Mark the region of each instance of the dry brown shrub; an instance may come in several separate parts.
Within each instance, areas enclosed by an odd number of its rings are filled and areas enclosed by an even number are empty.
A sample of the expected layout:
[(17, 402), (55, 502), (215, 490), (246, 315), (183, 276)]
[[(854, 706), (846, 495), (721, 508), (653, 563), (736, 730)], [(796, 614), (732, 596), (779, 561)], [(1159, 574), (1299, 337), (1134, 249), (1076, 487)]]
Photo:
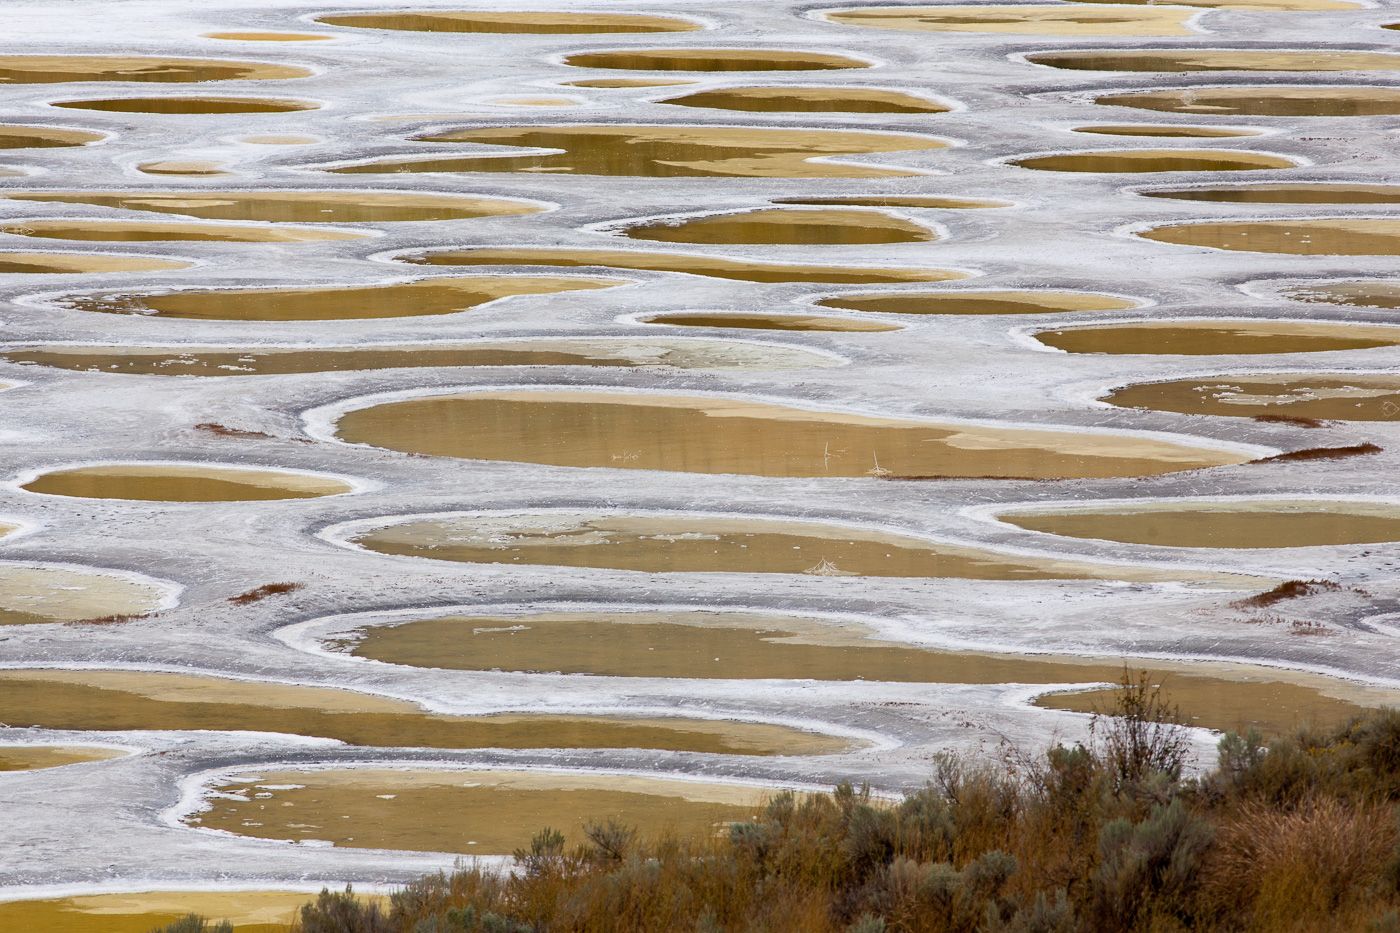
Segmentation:
[(271, 596), (284, 594), (301, 589), (303, 584), (292, 582), (280, 582), (261, 585), (245, 592), (229, 598), (229, 602), (238, 605), (246, 605), (263, 600)]

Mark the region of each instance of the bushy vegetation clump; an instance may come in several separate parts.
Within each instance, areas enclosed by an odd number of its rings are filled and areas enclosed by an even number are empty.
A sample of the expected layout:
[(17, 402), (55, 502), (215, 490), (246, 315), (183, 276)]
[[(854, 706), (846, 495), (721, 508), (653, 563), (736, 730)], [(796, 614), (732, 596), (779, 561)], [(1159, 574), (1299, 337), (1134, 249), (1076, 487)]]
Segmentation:
[(502, 874), (473, 866), (420, 879), (393, 894), (386, 908), (345, 893), (326, 892), (300, 912), (296, 933), (654, 933), (658, 931), (801, 933), (1170, 933), (1187, 930), (1400, 933), (1400, 711), (1377, 711), (1329, 731), (1306, 730), (1266, 742), (1255, 732), (1222, 739), (1218, 768), (1197, 777), (1184, 775), (1189, 749), (1186, 733), (1146, 676), (1124, 676), (1114, 710), (1097, 718), (1090, 742), (1052, 749), (1042, 758), (996, 765), (940, 758), (928, 786), (892, 803), (845, 784), (826, 795), (776, 795), (759, 818), (713, 837), (644, 839), (618, 823), (592, 824), (574, 846), (555, 830), (543, 830), (515, 859), (516, 871)]

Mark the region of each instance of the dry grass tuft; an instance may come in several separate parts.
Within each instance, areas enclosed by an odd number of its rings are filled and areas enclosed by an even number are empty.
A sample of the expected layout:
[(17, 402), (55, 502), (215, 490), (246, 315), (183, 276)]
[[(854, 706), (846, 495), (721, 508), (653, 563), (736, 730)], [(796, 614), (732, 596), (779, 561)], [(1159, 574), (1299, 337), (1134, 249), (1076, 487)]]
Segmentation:
[(1286, 581), (1269, 590), (1232, 602), (1231, 606), (1238, 608), (1265, 608), (1284, 601), (1303, 597), (1324, 591), (1339, 591), (1343, 588), (1338, 583), (1327, 580), (1295, 580)]
[(303, 588), (303, 584), (291, 582), (280, 582), (265, 584), (229, 598), (229, 602), (238, 605), (248, 605), (262, 600), (272, 596), (293, 592)]
[(1275, 414), (1252, 415), (1252, 420), (1261, 423), (1284, 424), (1311, 429), (1327, 427), (1331, 422), (1320, 419), (1310, 417)]
[(273, 435), (260, 431), (235, 428), (214, 422), (205, 422), (194, 425), (195, 430), (221, 437), (248, 439), (263, 439), (272, 438)]
[(1287, 452), (1272, 456), (1254, 460), (1253, 463), (1268, 463), (1342, 459), (1350, 457), (1372, 455), (1382, 452), (1383, 448), (1375, 444), (1367, 442), (1351, 446), (1310, 448)]

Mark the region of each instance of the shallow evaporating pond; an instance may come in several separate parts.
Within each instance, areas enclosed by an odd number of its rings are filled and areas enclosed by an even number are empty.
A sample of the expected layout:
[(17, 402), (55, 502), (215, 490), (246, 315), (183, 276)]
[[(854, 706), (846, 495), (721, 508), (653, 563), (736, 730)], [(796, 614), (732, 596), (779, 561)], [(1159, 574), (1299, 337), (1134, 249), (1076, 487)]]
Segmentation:
[(849, 196), (813, 196), (774, 198), (772, 203), (810, 206), (896, 208), (960, 209), (1000, 209), (1014, 206), (1011, 202), (980, 198), (969, 198), (940, 195), (853, 195)]
[(422, 265), (467, 266), (521, 266), (594, 267), (606, 269), (680, 273), (742, 281), (773, 283), (882, 284), (943, 281), (964, 278), (968, 274), (961, 271), (931, 268), (794, 264), (668, 252), (649, 252), (630, 250), (512, 247), (478, 247), (411, 254), (398, 257), (403, 262)]
[(1380, 279), (1324, 282), (1291, 287), (1285, 290), (1285, 297), (1301, 301), (1339, 304), (1370, 308), (1393, 309), (1400, 308), (1400, 281)]
[(1229, 116), (1303, 117), (1338, 117), (1400, 114), (1400, 88), (1364, 86), (1308, 86), (1260, 85), (1253, 86), (1198, 87), (1102, 94), (1094, 99), (1098, 104), (1177, 113)]
[(1037, 332), (1034, 336), (1042, 343), (1072, 353), (1183, 355), (1275, 354), (1367, 349), (1400, 345), (1400, 327), (1320, 321), (1278, 320), (1168, 320), (1095, 325)]
[(346, 27), (439, 33), (567, 34), (642, 33), (697, 31), (701, 25), (690, 20), (666, 16), (613, 13), (546, 11), (510, 12), (433, 10), (429, 11), (383, 11), (326, 15), (317, 17), (315, 21), (322, 24)]
[(830, 577), (958, 578), (984, 580), (1077, 580), (1192, 581), (1232, 587), (1249, 586), (1251, 581), (1229, 574), (1128, 565), (1105, 564), (996, 551), (975, 546), (937, 542), (897, 532), (832, 523), (723, 515), (536, 512), (395, 518), (349, 536), (349, 543), (376, 553), (455, 562), (628, 570), (652, 573), (775, 573)]
[(63, 108), (109, 112), (178, 115), (285, 113), (318, 109), (320, 105), (312, 101), (284, 98), (263, 98), (208, 96), (184, 96), (180, 97), (127, 97), (57, 101), (50, 105)]
[(774, 313), (690, 312), (667, 312), (638, 319), (644, 323), (689, 327), (711, 327), (784, 331), (875, 332), (885, 332), (902, 329), (901, 325), (829, 315), (807, 315)]
[(187, 268), (193, 263), (153, 256), (139, 256), (116, 254), (89, 254), (73, 252), (34, 252), (0, 251), (0, 273), (23, 274), (87, 274), (168, 271)]
[(840, 366), (840, 360), (797, 348), (725, 340), (646, 338), (573, 338), (311, 347), (250, 346), (242, 348), (212, 347), (129, 347), (90, 345), (56, 345), (0, 350), (0, 361), (81, 371), (139, 375), (221, 377), (357, 371), (402, 368), (540, 366), (664, 367), (693, 369), (775, 370)]
[(1145, 196), (1164, 199), (1232, 203), (1293, 204), (1400, 204), (1400, 185), (1332, 183), (1262, 183), (1257, 184), (1148, 190), (1137, 192)]
[(673, 126), (634, 124), (585, 124), (469, 128), (419, 136), (418, 141), (522, 147), (553, 151), (522, 155), (465, 155), (430, 158), (393, 158), (327, 169), (338, 174), (510, 172), (618, 176), (663, 177), (879, 178), (917, 175), (913, 170), (833, 161), (838, 156), (923, 151), (945, 148), (947, 144), (936, 137), (906, 133), (727, 126)]
[(1134, 7), (1116, 5), (1098, 6), (1081, 3), (1054, 4), (999, 4), (875, 7), (822, 12), (821, 18), (838, 24), (907, 31), (926, 31), (981, 32), (1020, 35), (1071, 36), (1128, 36), (1149, 37), (1190, 36), (1196, 33), (1188, 24), (1197, 12), (1175, 5)]
[(949, 107), (929, 98), (894, 90), (853, 86), (739, 86), (697, 92), (678, 97), (664, 98), (660, 103), (699, 108), (746, 112), (843, 112), (866, 113), (939, 113), (948, 111)]
[(1188, 125), (1158, 124), (1101, 124), (1072, 127), (1073, 132), (1094, 135), (1160, 138), (1233, 138), (1259, 135), (1259, 131), (1244, 129)]
[(603, 289), (623, 284), (621, 280), (578, 276), (475, 275), (366, 286), (332, 286), (301, 288), (197, 289), (156, 292), (109, 292), (66, 296), (54, 301), (65, 308), (98, 313), (143, 315), (195, 320), (312, 321), (390, 318), (459, 313), (510, 297)]
[[(125, 750), (99, 746), (21, 745), (0, 745), (0, 772), (40, 770), (72, 764), (102, 761), (124, 756), (128, 754)], [(0, 920), (4, 915), (0, 911)]]
[(1400, 421), (1400, 374), (1370, 373), (1248, 373), (1133, 384), (1114, 389), (1100, 400), (1119, 406), (1180, 413), (1243, 417), (1274, 417), (1363, 421)]
[(99, 82), (185, 83), (227, 80), (269, 80), (309, 77), (313, 72), (300, 66), (222, 59), (179, 58), (146, 56), (84, 55), (0, 55), (0, 84), (35, 84)]
[(1400, 504), (1368, 501), (1247, 498), (1214, 500), (1184, 498), (1146, 501), (1135, 503), (1059, 508), (1027, 508), (1000, 513), (999, 519), (1022, 528), (1062, 536), (1145, 545), (1176, 547), (1257, 549), (1362, 544), (1400, 541)]
[(1400, 54), (1367, 51), (1291, 49), (1265, 50), (1243, 49), (1127, 49), (1038, 52), (1025, 56), (1032, 63), (1061, 69), (1130, 72), (1202, 72), (1225, 71), (1265, 72), (1387, 72), (1400, 70)]
[(926, 242), (938, 239), (937, 234), (925, 225), (872, 209), (795, 209), (771, 208), (720, 214), (659, 220), (625, 227), (622, 232), (629, 238), (649, 241), (717, 245), (857, 245)]
[(1059, 431), (987, 424), (960, 424), (844, 412), (716, 396), (689, 396), (585, 390), (524, 389), (436, 395), (375, 404), (347, 411), (336, 423), (336, 436), (345, 441), (428, 455), (586, 467), (806, 477), (841, 476), (1055, 478), (1152, 475), (1242, 462), (1250, 458), (1243, 453), (1130, 435), (1081, 430)]
[(564, 63), (576, 67), (655, 71), (727, 72), (863, 69), (872, 65), (867, 60), (837, 53), (778, 49), (742, 48), (675, 48), (671, 49), (632, 49), (612, 51), (574, 53), (564, 58)]
[(76, 219), (25, 219), (0, 224), (0, 233), (45, 239), (105, 242), (161, 242), (166, 241), (256, 243), (298, 243), (360, 239), (370, 235), (350, 230), (285, 225), (271, 226), (252, 224), (191, 223), (143, 221)]
[(43, 669), (0, 671), (0, 720), (12, 726), (85, 731), (174, 730), (252, 731), (321, 737), (367, 747), (478, 748), (645, 748), (748, 755), (833, 753), (850, 748), (850, 740), (775, 725), (678, 717), (552, 715), (527, 712), (469, 716), (430, 712), (409, 701), (327, 687), (293, 685), (194, 675), (125, 671)]
[[(217, 923), (225, 920), (233, 924), (233, 933), (281, 933), (290, 928), (302, 905), (315, 899), (314, 892), (241, 891), (147, 891), (82, 895), (58, 898), (0, 902), (0, 928), (17, 931), (44, 931), (48, 933), (148, 933), (175, 923), (193, 913)], [(380, 900), (377, 896), (356, 891), (361, 900)]]
[(183, 502), (212, 502), (299, 499), (345, 494), (355, 488), (343, 479), (323, 474), (237, 467), (218, 464), (185, 464), (172, 463), (116, 463), (74, 467), (42, 473), (20, 487), (33, 493), (88, 498)]
[(768, 792), (751, 786), (608, 774), (513, 771), (342, 768), (321, 770), (266, 771), (220, 781), (205, 802), (208, 808), (185, 818), (187, 824), (258, 838), (325, 841), (339, 846), (488, 855), (507, 854), (526, 846), (543, 825), (561, 829), (569, 845), (582, 841), (585, 823), (617, 819), (649, 839), (667, 831), (702, 837), (726, 832), (727, 824), (751, 820), (762, 811)]
[(168, 600), (169, 588), (147, 578), (138, 578), (76, 567), (40, 564), (34, 565), (6, 562), (0, 564), (0, 625), (47, 623), (111, 621), (148, 614), (164, 607)]
[(212, 220), (319, 223), (432, 221), (532, 214), (543, 209), (538, 203), (505, 198), (394, 191), (328, 190), (219, 190), (201, 191), (179, 190), (0, 190), (0, 197), (25, 201), (82, 204), (127, 210), (166, 213)]
[(911, 291), (853, 294), (824, 298), (818, 304), (824, 307), (874, 313), (941, 315), (982, 315), (1117, 311), (1135, 308), (1143, 304), (1139, 299), (1091, 292), (1044, 290), (986, 290), (982, 291)]
[(67, 128), (36, 125), (14, 124), (2, 124), (0, 128), (0, 149), (56, 148), (84, 146), (106, 139), (106, 134), (98, 132)]
[(1400, 219), (1379, 218), (1328, 217), (1279, 220), (1199, 221), (1153, 227), (1139, 233), (1141, 237), (1159, 242), (1232, 251), (1302, 255), (1383, 256), (1400, 255)]
[(1010, 164), (1030, 169), (1061, 172), (1100, 173), (1136, 173), (1263, 170), (1294, 168), (1300, 163), (1285, 156), (1234, 150), (1181, 149), (1124, 149), (1074, 152), (1022, 157), (1010, 160)]

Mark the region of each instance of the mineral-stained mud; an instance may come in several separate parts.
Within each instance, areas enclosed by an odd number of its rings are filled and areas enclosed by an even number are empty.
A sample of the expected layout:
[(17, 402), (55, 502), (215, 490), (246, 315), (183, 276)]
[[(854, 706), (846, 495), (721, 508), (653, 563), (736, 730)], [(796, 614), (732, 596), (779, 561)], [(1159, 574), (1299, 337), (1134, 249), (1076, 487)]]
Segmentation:
[(649, 748), (747, 755), (832, 753), (851, 746), (848, 740), (768, 724), (669, 717), (656, 718), (519, 713), (467, 716), (430, 713), (410, 702), (324, 687), (299, 686), (180, 674), (114, 671), (0, 670), (0, 721), (16, 726), (95, 731), (164, 730), (242, 730), (316, 736), (372, 747), (480, 748)]
[(160, 292), (116, 292), (70, 295), (56, 300), (66, 308), (99, 313), (144, 315), (195, 320), (292, 321), (320, 321), (427, 316), (458, 313), (509, 297), (604, 289), (623, 284), (621, 280), (575, 276), (475, 275), (356, 287), (342, 286), (258, 289), (196, 289)]
[(1286, 297), (1301, 301), (1330, 303), (1369, 308), (1393, 309), (1400, 308), (1400, 281), (1379, 279), (1362, 279), (1364, 280), (1326, 282), (1300, 285), (1289, 288), (1284, 293)]
[(0, 625), (66, 622), (112, 622), (153, 612), (164, 605), (166, 590), (154, 582), (79, 568), (0, 562)]
[(1176, 124), (1099, 124), (1073, 127), (1073, 132), (1096, 135), (1162, 138), (1233, 138), (1260, 135), (1256, 130)]
[(5, 198), (25, 201), (82, 204), (127, 210), (174, 214), (213, 220), (319, 223), (372, 223), (434, 221), (533, 214), (542, 209), (540, 204), (514, 199), (399, 191), (321, 190), (219, 190), (210, 191), (114, 190), (6, 190), (0, 193)]
[(1357, 117), (1400, 114), (1400, 88), (1365, 86), (1289, 85), (1253, 85), (1248, 86), (1200, 87), (1102, 94), (1094, 99), (1097, 104), (1200, 115), (1286, 117)]
[(1390, 72), (1400, 70), (1400, 55), (1391, 53), (1342, 50), (1283, 49), (1275, 50), (1241, 49), (1130, 49), (1040, 52), (1028, 55), (1027, 60), (1035, 64), (1061, 69), (1118, 72), (1202, 72), (1225, 71), (1258, 72)]
[(1038, 332), (1034, 337), (1044, 344), (1073, 353), (1177, 355), (1277, 354), (1369, 349), (1400, 345), (1400, 327), (1297, 320), (1174, 320), (1094, 325)]
[(639, 319), (645, 323), (692, 327), (715, 327), (785, 331), (877, 332), (887, 332), (901, 329), (901, 325), (827, 315), (806, 315), (767, 313), (739, 313), (669, 312)]
[(190, 267), (190, 262), (159, 257), (112, 254), (89, 254), (73, 252), (34, 252), (0, 251), (0, 273), (21, 274), (83, 274), (170, 271)]
[(330, 476), (263, 469), (245, 469), (206, 464), (133, 464), (114, 463), (69, 468), (43, 473), (21, 487), (33, 493), (89, 498), (181, 502), (212, 502), (299, 499), (344, 494), (354, 489), (347, 481)]
[(333, 36), (320, 33), (288, 32), (234, 31), (204, 33), (205, 38), (229, 41), (254, 42), (288, 42), (321, 41), (336, 38)]
[(1062, 478), (1152, 475), (1243, 462), (1246, 454), (1142, 437), (1087, 431), (1050, 431), (1022, 427), (941, 423), (718, 397), (574, 390), (532, 390), (526, 389), (418, 397), (353, 409), (340, 417), (335, 431), (342, 440), (420, 454), (569, 466), (808, 477), (836, 476)]
[(102, 133), (76, 129), (36, 125), (16, 124), (2, 124), (0, 128), (0, 149), (22, 149), (71, 147), (88, 145), (105, 139), (106, 135)]
[[(1341, 10), (1352, 10), (1364, 7), (1364, 3), (1353, 0), (1173, 0), (1180, 5), (1226, 10), (1257, 11), (1302, 11), (1315, 12)], [(1083, 2), (1110, 3), (1150, 3), (1154, 0), (1083, 0)]]
[(564, 831), (567, 843), (582, 842), (584, 825), (615, 818), (649, 838), (667, 831), (699, 835), (726, 831), (727, 824), (753, 819), (769, 793), (751, 786), (616, 775), (510, 771), (393, 770), (357, 768), (332, 770), (266, 771), (221, 781), (207, 801), (208, 809), (187, 817), (187, 824), (261, 838), (327, 841), (339, 846), (420, 851), (450, 851), (470, 855), (508, 854), (525, 846), (545, 825)]
[(1283, 548), (1392, 542), (1400, 539), (1400, 504), (1365, 501), (1249, 498), (1212, 500), (1185, 499), (1050, 509), (1029, 509), (1000, 513), (1000, 520), (1031, 530), (1069, 537), (1098, 539), (1144, 545), (1197, 548)]
[(1101, 399), (1113, 405), (1181, 413), (1239, 417), (1280, 416), (1291, 418), (1362, 421), (1400, 421), (1400, 374), (1370, 373), (1253, 373), (1131, 384), (1114, 389)]
[(418, 137), (422, 142), (469, 143), (551, 150), (529, 155), (469, 155), (431, 158), (389, 159), (327, 169), (338, 174), (505, 172), (655, 177), (879, 178), (918, 175), (915, 170), (833, 161), (838, 156), (944, 149), (946, 143), (934, 137), (904, 133), (722, 126), (608, 125), (578, 125), (486, 127), (442, 132)]
[(680, 79), (654, 78), (596, 78), (564, 82), (561, 86), (582, 88), (601, 89), (622, 89), (685, 86), (695, 84), (694, 80)]
[(1400, 185), (1331, 183), (1263, 183), (1245, 185), (1160, 189), (1138, 192), (1146, 196), (1165, 199), (1233, 203), (1298, 204), (1400, 204)]
[[(315, 898), (313, 892), (249, 891), (142, 891), (130, 893), (91, 895), (0, 903), (0, 928), (51, 933), (148, 933), (174, 923), (193, 913), (217, 923), (225, 920), (233, 924), (234, 933), (285, 933), (302, 905)], [(377, 899), (357, 889), (357, 898)]]
[(734, 516), (535, 513), (397, 519), (351, 536), (350, 543), (378, 553), (455, 562), (618, 569), (658, 573), (776, 573), (834, 577), (914, 577), (995, 580), (1098, 579), (1145, 581), (1187, 580), (1235, 587), (1251, 585), (1242, 578), (1200, 571), (1092, 563), (995, 551), (974, 546), (940, 543), (895, 532), (831, 523)]
[[(90, 345), (59, 345), (0, 351), (0, 361), (78, 371), (163, 376), (234, 377), (410, 368), (536, 366), (668, 367), (684, 369), (778, 370), (838, 366), (839, 360), (800, 349), (725, 340), (634, 338), (579, 338), (371, 345), (306, 348), (251, 346), (243, 348), (180, 347), (149, 348)], [(842, 319), (807, 318), (814, 321)]]
[(840, 24), (898, 30), (1006, 33), (1016, 35), (1161, 37), (1194, 35), (1188, 22), (1197, 12), (1177, 5), (1135, 7), (1125, 6), (1093, 6), (1082, 3), (1055, 4), (1010, 4), (873, 7), (823, 12), (821, 18)]
[(104, 82), (180, 83), (229, 80), (266, 80), (310, 77), (311, 70), (298, 66), (234, 60), (103, 55), (0, 55), (0, 84), (38, 84)]
[(440, 33), (560, 34), (647, 33), (692, 31), (701, 28), (697, 22), (676, 17), (622, 13), (571, 12), (564, 11), (518, 12), (433, 10), (429, 11), (394, 11), (338, 14), (316, 17), (318, 23), (346, 27)]
[(880, 293), (850, 294), (822, 299), (819, 304), (824, 307), (876, 313), (945, 315), (984, 315), (1114, 311), (1135, 308), (1142, 304), (1136, 299), (1099, 293), (1046, 290), (1013, 291), (983, 290), (979, 291), (907, 291)]
[(1011, 164), (1025, 168), (1060, 172), (1113, 173), (1200, 172), (1265, 170), (1297, 167), (1299, 163), (1289, 157), (1233, 150), (1179, 149), (1126, 149), (1077, 152), (1024, 157), (1011, 160)]
[(564, 63), (575, 67), (659, 71), (724, 72), (832, 70), (870, 68), (868, 61), (843, 54), (779, 49), (717, 48), (675, 48), (671, 49), (633, 49), (599, 52), (582, 52), (565, 56)]
[(1327, 217), (1280, 220), (1234, 221), (1204, 221), (1153, 227), (1138, 234), (1142, 237), (1159, 242), (1234, 251), (1298, 255), (1387, 256), (1400, 254), (1400, 219), (1379, 218)]
[(142, 163), (137, 166), (138, 170), (146, 174), (197, 177), (207, 177), (224, 175), (228, 174), (218, 163), (203, 161), (159, 161)]
[(78, 241), (119, 242), (151, 242), (174, 241), (252, 243), (305, 243), (319, 241), (350, 240), (368, 237), (368, 233), (323, 228), (234, 224), (163, 222), (125, 220), (57, 219), (27, 219), (0, 224), (0, 232), (17, 236)]
[(698, 108), (746, 112), (817, 112), (890, 113), (940, 113), (949, 110), (947, 106), (929, 98), (904, 92), (877, 88), (838, 86), (739, 86), (692, 93), (682, 96), (663, 99), (661, 103)]
[(401, 256), (402, 261), (419, 265), (596, 267), (605, 269), (679, 273), (743, 281), (836, 284), (887, 284), (911, 282), (934, 282), (965, 278), (967, 273), (947, 269), (861, 266), (789, 264), (669, 252), (648, 252), (629, 250), (509, 247), (486, 247), (436, 251)]
[[(0, 772), (38, 770), (73, 764), (102, 761), (124, 756), (129, 753), (121, 749), (97, 746), (19, 745), (0, 745)], [(3, 920), (3, 911), (0, 911), (0, 920)]]
[(207, 96), (182, 96), (178, 97), (124, 97), (97, 99), (78, 99), (53, 102), (52, 106), (70, 109), (125, 113), (183, 115), (285, 113), (319, 109), (317, 102), (286, 98), (266, 98)]
[(622, 231), (630, 238), (649, 241), (714, 245), (792, 245), (829, 246), (929, 242), (939, 238), (932, 229), (904, 218), (870, 209), (794, 209), (770, 208), (722, 214), (659, 220), (627, 227)]

